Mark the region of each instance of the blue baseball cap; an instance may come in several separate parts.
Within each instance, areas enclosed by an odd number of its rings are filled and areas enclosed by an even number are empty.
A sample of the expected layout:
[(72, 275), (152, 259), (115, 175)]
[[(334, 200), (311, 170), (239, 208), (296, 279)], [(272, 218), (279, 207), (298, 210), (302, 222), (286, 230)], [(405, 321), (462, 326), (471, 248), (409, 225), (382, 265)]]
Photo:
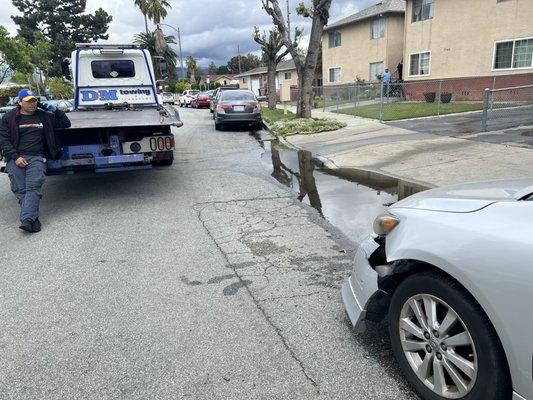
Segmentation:
[(22, 89), (18, 92), (18, 97), (20, 101), (28, 101), (32, 99), (38, 100), (37, 99), (37, 98), (33, 92), (29, 89), (26, 88)]

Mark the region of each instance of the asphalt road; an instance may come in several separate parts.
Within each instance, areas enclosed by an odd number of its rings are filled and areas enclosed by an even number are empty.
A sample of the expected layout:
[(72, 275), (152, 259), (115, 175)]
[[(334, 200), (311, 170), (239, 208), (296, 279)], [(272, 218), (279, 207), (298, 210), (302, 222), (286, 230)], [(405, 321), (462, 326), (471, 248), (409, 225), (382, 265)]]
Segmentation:
[(294, 199), (294, 193), (278, 184), (260, 162), (261, 149), (256, 139), (244, 131), (215, 132), (208, 110), (181, 110), (185, 126), (176, 131), (176, 164), (149, 171), (123, 174), (52, 177), (47, 180), (42, 208), (43, 232), (30, 236), (17, 229), (18, 207), (9, 189), (8, 175), (0, 175), (0, 227), (2, 242), (0, 253), (0, 399), (410, 399), (415, 397), (398, 373), (383, 325), (375, 325), (363, 335), (353, 335), (340, 298), (340, 284), (350, 272), (353, 245), (313, 210)]

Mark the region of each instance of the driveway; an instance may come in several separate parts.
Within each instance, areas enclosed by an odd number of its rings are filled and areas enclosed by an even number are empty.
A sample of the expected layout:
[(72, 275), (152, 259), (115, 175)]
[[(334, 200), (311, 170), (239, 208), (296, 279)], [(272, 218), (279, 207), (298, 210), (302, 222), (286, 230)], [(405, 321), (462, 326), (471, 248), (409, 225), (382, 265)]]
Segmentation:
[(494, 114), (489, 114), (488, 132), (481, 132), (481, 123), (482, 111), (446, 116), (387, 122), (388, 125), (402, 128), (422, 133), (426, 133), (492, 143), (504, 144), (513, 146), (533, 148), (533, 106), (495, 111)]

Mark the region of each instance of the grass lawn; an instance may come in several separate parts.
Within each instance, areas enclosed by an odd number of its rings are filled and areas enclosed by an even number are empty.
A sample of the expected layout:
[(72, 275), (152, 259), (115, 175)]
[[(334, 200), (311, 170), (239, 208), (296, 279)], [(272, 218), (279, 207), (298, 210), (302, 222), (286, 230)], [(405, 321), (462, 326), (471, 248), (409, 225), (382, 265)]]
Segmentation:
[(268, 109), (268, 107), (264, 106), (262, 108), (262, 115), (263, 119), (266, 123), (271, 124), (277, 121), (288, 119), (289, 120), (294, 118), (295, 117), (294, 113), (293, 113), (289, 111), (288, 110), (286, 115), (284, 114), (284, 110), (280, 109), (272, 110)]
[[(383, 120), (387, 121), (430, 116), (438, 116), (438, 103), (432, 103), (420, 102), (418, 103), (389, 103), (383, 104)], [(350, 115), (354, 115), (368, 118), (379, 119), (380, 109), (380, 104), (373, 104), (354, 108), (343, 109), (334, 112)], [(481, 110), (483, 107), (483, 103), (449, 103), (440, 105), (440, 114), (447, 114)]]

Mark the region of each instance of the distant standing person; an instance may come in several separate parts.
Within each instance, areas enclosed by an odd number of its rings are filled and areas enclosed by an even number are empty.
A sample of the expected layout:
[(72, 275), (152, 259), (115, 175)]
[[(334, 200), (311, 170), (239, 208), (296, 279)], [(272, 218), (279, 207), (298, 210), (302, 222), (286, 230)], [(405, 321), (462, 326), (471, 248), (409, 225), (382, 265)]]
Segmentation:
[(401, 60), (397, 66), (398, 76), (398, 78), (400, 82), (403, 81), (403, 60)]
[(382, 79), (384, 86), (384, 94), (387, 95), (388, 95), (389, 91), (389, 85), (391, 81), (391, 73), (390, 73), (388, 68), (386, 68), (382, 75)]
[(41, 224), (39, 220), (39, 206), (42, 195), (42, 187), (45, 181), (45, 157), (55, 159), (60, 155), (53, 130), (60, 128), (68, 128), (71, 124), (65, 113), (51, 104), (46, 106), (39, 103), (37, 97), (28, 89), (21, 89), (18, 94), (19, 104), (12, 110), (3, 115), (0, 121), (0, 147), (6, 159), (6, 167), (11, 183), (11, 189), (17, 198), (21, 208), (20, 215), (20, 229), (32, 233), (41, 231)]

